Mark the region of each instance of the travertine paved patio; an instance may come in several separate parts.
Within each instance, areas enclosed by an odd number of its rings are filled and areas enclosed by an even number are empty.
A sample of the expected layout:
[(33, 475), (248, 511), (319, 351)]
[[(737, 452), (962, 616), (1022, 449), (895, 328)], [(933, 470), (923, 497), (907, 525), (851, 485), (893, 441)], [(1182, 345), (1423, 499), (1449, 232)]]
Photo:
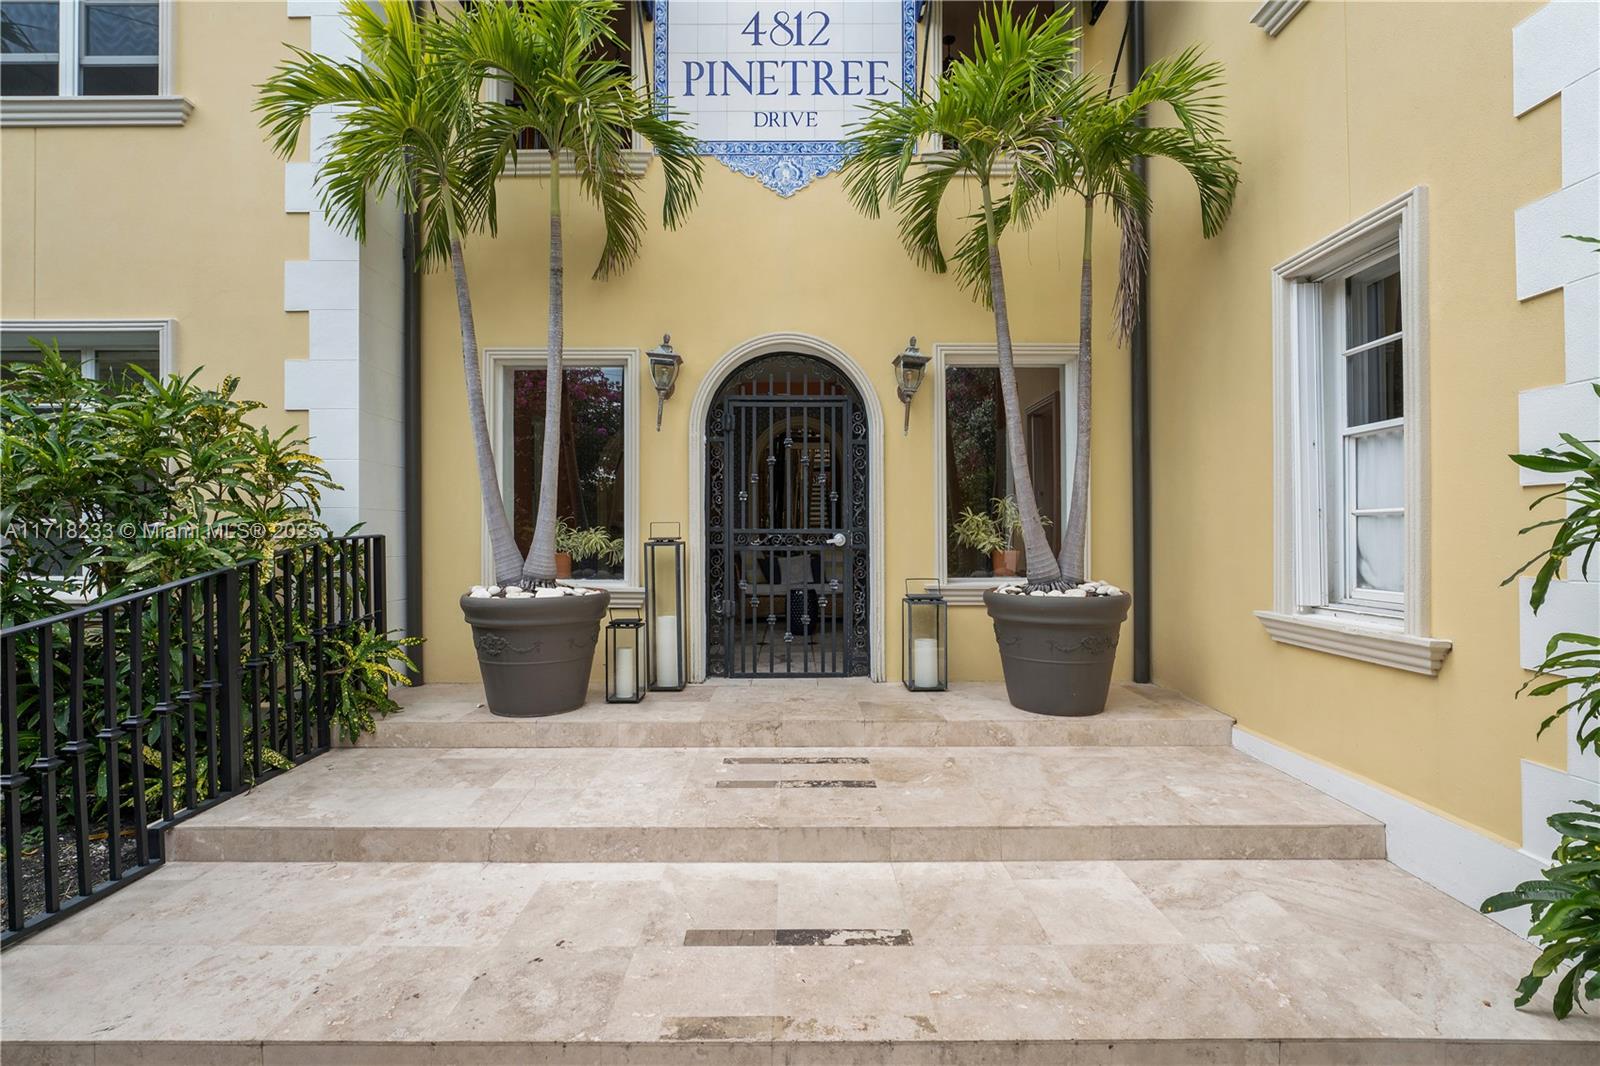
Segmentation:
[(991, 685), (918, 698), (890, 685), (711, 685), (630, 707), (592, 706), (559, 720), (490, 720), (469, 688), (424, 688), (371, 745), (334, 752), (191, 821), (174, 834), (179, 860), (6, 954), (2, 971), (5, 1062), (403, 1063), (407, 1062), (850, 1063), (1300, 1063), (1595, 1062), (1600, 1023), (1510, 1005), (1533, 950), (1519, 938), (1383, 861), (1382, 826), (1229, 748), (1226, 718), (1162, 690), (1121, 687), (1107, 716), (1083, 722), (1041, 721), (1011, 710)]

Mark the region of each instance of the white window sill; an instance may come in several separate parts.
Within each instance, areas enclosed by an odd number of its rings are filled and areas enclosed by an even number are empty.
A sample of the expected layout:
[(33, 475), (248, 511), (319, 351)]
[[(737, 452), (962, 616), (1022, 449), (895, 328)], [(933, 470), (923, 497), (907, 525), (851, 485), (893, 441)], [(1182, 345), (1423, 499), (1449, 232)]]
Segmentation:
[[(547, 177), (550, 173), (550, 159), (548, 151), (541, 149), (518, 149), (513, 153), (505, 172), (506, 176), (522, 176)], [(652, 149), (629, 149), (623, 152), (624, 167), (630, 175), (640, 176), (645, 173), (654, 154)], [(571, 152), (562, 152), (561, 157), (561, 175), (572, 176), (577, 173)]]
[(99, 126), (182, 126), (192, 112), (194, 106), (187, 98), (179, 96), (80, 96), (76, 97), (6, 97), (0, 100), (0, 127)]
[(1023, 578), (983, 581), (970, 579), (952, 583), (926, 585), (927, 590), (940, 592), (949, 606), (982, 606), (984, 592), (1008, 585), (1022, 583)]
[[(917, 160), (923, 163), (932, 163), (952, 159), (955, 153), (947, 149), (940, 148), (918, 153)], [(997, 158), (993, 165), (993, 176), (1009, 176), (1015, 171), (1015, 158), (1008, 154)]]
[(1452, 647), (1448, 640), (1408, 635), (1396, 626), (1357, 619), (1257, 611), (1256, 615), (1274, 641), (1436, 677)]
[(643, 608), (645, 591), (642, 587), (621, 585), (609, 582), (574, 580), (567, 583), (577, 587), (597, 589), (608, 592), (610, 595), (609, 608), (635, 609)]

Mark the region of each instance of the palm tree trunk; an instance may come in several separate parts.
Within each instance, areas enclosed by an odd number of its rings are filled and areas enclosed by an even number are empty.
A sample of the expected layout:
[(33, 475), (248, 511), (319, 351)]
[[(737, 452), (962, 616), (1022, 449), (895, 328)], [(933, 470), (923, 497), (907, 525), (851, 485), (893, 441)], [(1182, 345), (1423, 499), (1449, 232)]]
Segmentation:
[(1092, 409), (1092, 239), (1094, 213), (1093, 199), (1086, 201), (1080, 300), (1080, 336), (1077, 360), (1077, 414), (1076, 437), (1069, 517), (1061, 545), (1060, 570), (1080, 581), (1085, 568), (1085, 553)]
[(556, 577), (556, 543), (562, 398), (564, 387), (562, 362), (564, 346), (564, 267), (560, 189), (560, 162), (558, 150), (551, 146), (550, 201), (549, 306), (545, 419), (538, 506), (532, 544), (521, 569), (525, 585), (554, 585)]
[(481, 496), (484, 505), (493, 562), (494, 582), (502, 585), (515, 582), (522, 568), (522, 561), (507, 514), (497, 475), (487, 422), (475, 324), (462, 246), (459, 238), (452, 238), (449, 245), (449, 256), (457, 295), (466, 388)]
[(1020, 519), (1029, 585), (1042, 585), (1059, 581), (1061, 575), (1040, 519), (1036, 495), (1027, 461), (1000, 254), (994, 225), (992, 201), (987, 178), (981, 181), (987, 231), (990, 281), (997, 336), (997, 358), (1002, 395), (1005, 409), (1008, 455)]

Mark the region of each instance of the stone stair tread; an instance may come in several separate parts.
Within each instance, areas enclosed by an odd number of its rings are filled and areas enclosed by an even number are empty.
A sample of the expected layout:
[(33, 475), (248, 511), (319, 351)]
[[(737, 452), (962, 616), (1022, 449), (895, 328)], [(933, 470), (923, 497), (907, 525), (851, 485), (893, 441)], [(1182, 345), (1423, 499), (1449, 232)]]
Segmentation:
[(329, 753), (182, 824), (172, 834), (178, 856), (185, 859), (321, 860), (330, 859), (645, 861), (1134, 858), (1370, 858), (1384, 855), (1382, 824), (1271, 768), (1227, 747), (966, 748), (717, 749), (345, 749)]
[(717, 680), (675, 692), (654, 692), (638, 704), (606, 704), (603, 692), (593, 692), (587, 706), (549, 718), (517, 719), (490, 715), (479, 684), (432, 684), (395, 693), (404, 711), (383, 721), (376, 735), (360, 741), (366, 747), (592, 747), (892, 746), (1229, 745), (1232, 719), (1176, 692), (1151, 685), (1114, 684), (1105, 714), (1084, 718), (1049, 717), (1021, 711), (1008, 704), (1001, 683), (953, 683), (948, 692), (914, 693), (897, 684), (875, 684), (862, 679), (786, 679), (759, 683)]
[(1593, 1054), (1600, 1018), (1550, 1019), (1546, 1000), (1513, 1010), (1514, 986), (1535, 953), (1519, 938), (1383, 861), (1274, 860), (891, 864), (172, 863), (8, 953), (0, 977), (6, 1009), (5, 1056), (9, 1065), (100, 1061), (317, 1062), (859, 1062), (1581, 1062)]

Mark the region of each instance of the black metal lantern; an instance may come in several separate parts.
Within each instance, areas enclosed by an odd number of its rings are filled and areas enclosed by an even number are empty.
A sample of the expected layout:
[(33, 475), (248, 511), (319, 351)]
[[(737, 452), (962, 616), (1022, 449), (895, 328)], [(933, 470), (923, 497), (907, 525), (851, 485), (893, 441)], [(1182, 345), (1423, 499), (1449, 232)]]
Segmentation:
[[(927, 579), (909, 579), (903, 602), (903, 625), (902, 674), (905, 687), (912, 691), (944, 691), (948, 689), (948, 604), (937, 584), (928, 584)], [(921, 586), (920, 591), (913, 591), (914, 586)]]
[(645, 624), (640, 610), (618, 609), (611, 611), (607, 626), (604, 665), (607, 703), (637, 703), (644, 699), (648, 681), (646, 662), (647, 651), (644, 643)]
[[(649, 688), (658, 691), (677, 691), (685, 688), (686, 678), (684, 587), (684, 543), (679, 522), (651, 523), (649, 539), (645, 542), (646, 621), (650, 641)], [(674, 535), (668, 536), (663, 532), (669, 527)]]
[(676, 379), (683, 360), (681, 356), (674, 351), (670, 343), (670, 334), (664, 334), (662, 344), (646, 352), (653, 384), (658, 394), (658, 408), (656, 430), (660, 431), (665, 401), (674, 393)]
[(905, 426), (902, 434), (909, 432), (909, 416), (911, 401), (922, 383), (929, 357), (918, 350), (916, 337), (912, 336), (907, 348), (892, 360), (895, 372), (897, 394), (905, 409)]

